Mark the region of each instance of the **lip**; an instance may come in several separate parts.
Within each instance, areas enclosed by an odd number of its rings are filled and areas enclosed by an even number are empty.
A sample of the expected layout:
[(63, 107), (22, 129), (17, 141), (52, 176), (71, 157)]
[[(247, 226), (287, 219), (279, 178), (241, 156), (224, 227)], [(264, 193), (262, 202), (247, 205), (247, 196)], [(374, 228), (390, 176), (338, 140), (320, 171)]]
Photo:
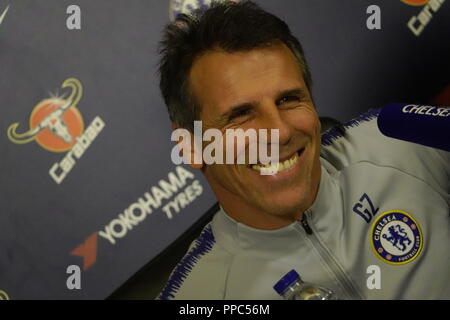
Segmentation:
[(278, 182), (288, 180), (296, 175), (300, 171), (304, 161), (305, 155), (306, 147), (304, 147), (286, 157), (280, 158), (280, 162), (291, 158), (296, 152), (298, 156), (297, 162), (290, 168), (277, 173), (272, 175), (264, 175), (260, 172), (248, 166), (248, 169), (252, 171), (255, 175), (260, 177), (260, 179), (264, 179), (265, 181)]
[[(283, 156), (279, 156), (279, 161), (277, 162), (283, 162), (288, 159), (292, 158), (296, 152), (300, 157), (300, 153), (304, 151), (305, 149), (305, 147), (302, 147), (289, 154), (284, 154)], [(257, 161), (256, 165), (263, 166), (265, 165), (260, 162), (261, 161)], [(254, 164), (249, 164), (251, 165), (247, 165), (247, 167), (251, 168)]]
[(292, 154), (280, 156), (279, 158), (279, 162), (283, 162), (288, 159), (292, 158), (295, 154), (298, 154), (300, 156), (302, 152), (303, 152), (305, 148), (303, 147), (296, 151), (291, 153)]

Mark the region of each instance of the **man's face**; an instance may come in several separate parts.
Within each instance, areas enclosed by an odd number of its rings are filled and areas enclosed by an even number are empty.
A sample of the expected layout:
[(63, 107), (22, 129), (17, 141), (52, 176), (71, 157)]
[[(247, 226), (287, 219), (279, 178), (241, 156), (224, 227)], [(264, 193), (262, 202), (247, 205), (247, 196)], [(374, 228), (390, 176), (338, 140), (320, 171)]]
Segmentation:
[[(189, 79), (192, 92), (201, 107), (200, 119), (203, 123), (203, 129), (216, 128), (225, 133), (225, 129), (268, 129), (279, 129), (279, 161), (290, 159), (292, 166), (273, 175), (262, 175), (257, 167), (245, 164), (218, 164), (206, 165), (203, 171), (224, 209), (231, 208), (240, 208), (245, 211), (261, 212), (273, 216), (294, 217), (308, 208), (314, 201), (320, 179), (320, 123), (308, 89), (305, 83), (297, 61), (286, 45), (279, 45), (247, 51), (228, 53), (221, 51), (209, 51), (197, 58), (192, 66)], [(252, 219), (258, 219), (258, 214), (254, 213)], [(246, 221), (250, 226), (253, 222)]]

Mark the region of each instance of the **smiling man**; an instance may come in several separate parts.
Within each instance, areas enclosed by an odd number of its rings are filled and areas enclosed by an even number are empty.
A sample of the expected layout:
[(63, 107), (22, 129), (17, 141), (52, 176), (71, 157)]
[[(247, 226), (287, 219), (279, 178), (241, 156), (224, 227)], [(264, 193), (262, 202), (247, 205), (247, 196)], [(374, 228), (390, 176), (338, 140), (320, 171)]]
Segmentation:
[[(192, 133), (194, 120), (201, 120), (205, 130), (213, 128), (225, 133), (226, 129), (278, 129), (279, 164), (274, 175), (261, 175), (262, 164), (192, 164), (193, 168), (200, 169), (218, 198), (220, 209), (174, 270), (159, 299), (281, 299), (272, 286), (291, 269), (296, 269), (304, 280), (333, 290), (340, 299), (382, 298), (417, 298), (450, 297), (449, 253), (440, 252), (437, 244), (444, 239), (450, 244), (450, 228), (439, 228), (440, 224), (449, 226), (449, 155), (445, 152), (383, 137), (376, 125), (378, 111), (369, 112), (345, 126), (346, 132), (330, 131), (321, 140), (319, 120), (311, 93), (311, 76), (300, 44), (283, 21), (249, 1), (237, 2), (215, 2), (208, 10), (188, 15), (179, 15), (177, 21), (167, 27), (162, 45), (161, 88), (174, 128), (188, 128)], [(412, 276), (426, 275), (431, 269), (444, 275), (442, 279), (434, 281), (435, 291), (424, 296), (425, 284), (408, 290)], [(367, 268), (380, 265), (383, 289), (371, 290), (367, 286)], [(392, 268), (394, 264), (403, 265), (394, 273)], [(386, 157), (376, 150), (386, 150)], [(184, 154), (188, 159), (194, 155)]]
[(192, 95), (196, 97), (198, 104), (202, 106), (200, 118), (205, 128), (217, 128), (223, 131), (227, 129), (279, 129), (279, 159), (280, 163), (293, 161), (293, 166), (284, 168), (273, 175), (261, 175), (261, 166), (213, 164), (204, 168), (204, 173), (223, 208), (232, 218), (252, 227), (260, 229), (277, 229), (301, 218), (302, 213), (312, 204), (316, 195), (320, 178), (319, 148), (320, 144), (320, 123), (298, 62), (289, 48), (282, 43), (275, 43), (268, 46), (242, 52), (227, 52), (219, 48), (206, 52), (196, 59), (191, 67), (189, 81), (191, 85)]

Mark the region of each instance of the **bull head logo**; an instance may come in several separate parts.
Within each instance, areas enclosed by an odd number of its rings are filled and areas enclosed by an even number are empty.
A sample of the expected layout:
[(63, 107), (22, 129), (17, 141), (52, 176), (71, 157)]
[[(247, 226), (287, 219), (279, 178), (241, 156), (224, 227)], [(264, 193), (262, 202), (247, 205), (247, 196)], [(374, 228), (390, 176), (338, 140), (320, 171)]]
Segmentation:
[[(38, 141), (42, 146), (52, 151), (64, 151), (70, 148), (75, 142), (75, 135), (81, 134), (83, 130), (83, 125), (81, 116), (75, 107), (81, 99), (82, 93), (82, 85), (76, 78), (69, 78), (62, 83), (62, 88), (70, 88), (73, 90), (68, 98), (64, 100), (60, 98), (47, 99), (38, 104), (33, 111), (30, 117), (30, 130), (19, 134), (17, 130), (19, 123), (14, 123), (10, 125), (7, 131), (8, 138), (13, 142), (17, 144), (24, 144), (34, 140), (41, 135), (41, 141)], [(76, 119), (75, 124), (71, 124), (72, 128), (69, 128), (67, 120)], [(72, 117), (66, 113), (70, 108), (74, 108)], [(44, 137), (47, 133), (47, 139)], [(53, 136), (49, 137), (49, 133)]]

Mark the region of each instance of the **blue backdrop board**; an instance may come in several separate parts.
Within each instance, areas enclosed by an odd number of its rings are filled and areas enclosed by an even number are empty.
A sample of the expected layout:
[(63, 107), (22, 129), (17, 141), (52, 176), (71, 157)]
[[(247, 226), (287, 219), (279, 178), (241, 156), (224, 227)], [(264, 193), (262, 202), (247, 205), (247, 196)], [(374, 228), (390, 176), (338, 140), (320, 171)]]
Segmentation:
[[(21, 299), (104, 299), (173, 242), (208, 210), (217, 201), (202, 175), (188, 167), (173, 165), (170, 156), (173, 145), (170, 139), (171, 125), (158, 89), (157, 48), (164, 25), (179, 12), (191, 10), (210, 1), (116, 0), (0, 0), (0, 298)], [(313, 74), (313, 92), (319, 114), (345, 121), (370, 108), (379, 107), (390, 101), (425, 103), (435, 101), (448, 104), (450, 77), (450, 0), (344, 0), (340, 1), (322, 0), (261, 0), (256, 2), (285, 20), (302, 43)], [(68, 290), (69, 265), (80, 266), (82, 274), (82, 290)], [(372, 14), (366, 12), (370, 5), (377, 5), (380, 13), (381, 29), (369, 29), (366, 25)]]

